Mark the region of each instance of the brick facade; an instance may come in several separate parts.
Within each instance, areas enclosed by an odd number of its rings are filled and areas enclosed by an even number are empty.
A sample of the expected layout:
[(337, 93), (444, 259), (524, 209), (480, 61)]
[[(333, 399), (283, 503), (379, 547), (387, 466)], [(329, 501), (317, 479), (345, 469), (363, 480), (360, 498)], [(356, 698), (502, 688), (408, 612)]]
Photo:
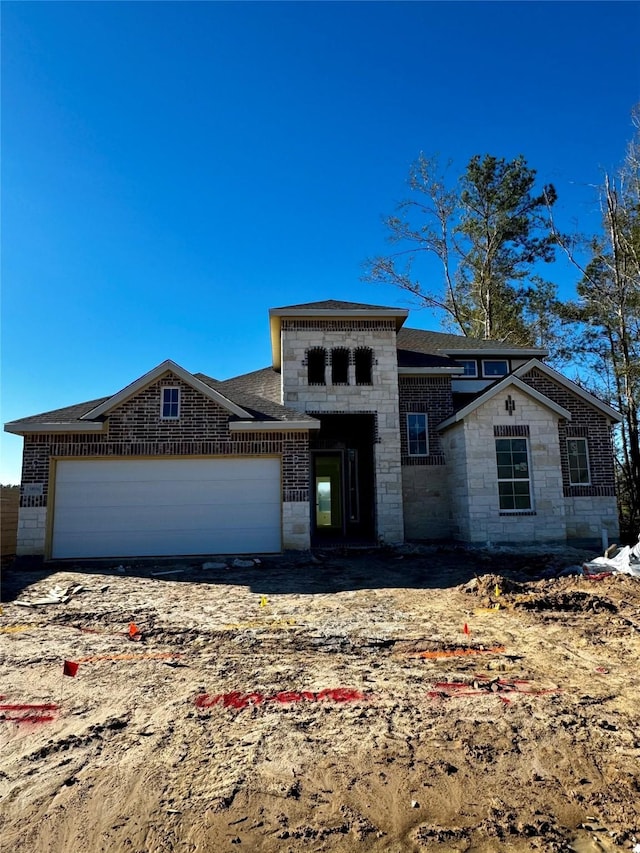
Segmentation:
[[(443, 465), (445, 461), (441, 438), (436, 427), (453, 413), (453, 400), (451, 388), (451, 380), (449, 376), (408, 376), (400, 375), (399, 380), (399, 405), (401, 437), (401, 465)], [(422, 457), (409, 456), (406, 423), (406, 415), (411, 412), (428, 414), (428, 433), (429, 455)]]
[[(309, 547), (309, 524), (304, 532), (300, 524), (300, 512), (295, 510), (295, 504), (301, 505), (303, 515), (308, 518), (309, 484), (309, 434), (305, 431), (287, 431), (231, 432), (229, 428), (229, 411), (205, 396), (168, 371), (161, 378), (136, 394), (109, 413), (103, 433), (84, 433), (34, 434), (25, 436), (24, 443), (21, 506), (18, 553), (43, 553), (49, 490), (50, 460), (68, 458), (213, 457), (280, 456), (282, 468), (282, 500), (288, 511), (283, 513), (283, 540), (286, 547)], [(180, 417), (176, 420), (163, 420), (160, 416), (161, 389), (167, 386), (180, 387)], [(42, 496), (25, 495), (25, 487), (34, 484), (42, 486)], [(288, 530), (288, 519), (292, 519), (292, 529)]]
[[(569, 423), (563, 419), (558, 424), (564, 492), (565, 497), (598, 497), (615, 496), (615, 481), (610, 423), (606, 417), (585, 401), (554, 381), (541, 371), (535, 369), (521, 378), (529, 385), (566, 409), (571, 413), (572, 418)], [(571, 485), (569, 478), (567, 443), (567, 437), (583, 437), (587, 438), (591, 475), (591, 484), (587, 486)]]

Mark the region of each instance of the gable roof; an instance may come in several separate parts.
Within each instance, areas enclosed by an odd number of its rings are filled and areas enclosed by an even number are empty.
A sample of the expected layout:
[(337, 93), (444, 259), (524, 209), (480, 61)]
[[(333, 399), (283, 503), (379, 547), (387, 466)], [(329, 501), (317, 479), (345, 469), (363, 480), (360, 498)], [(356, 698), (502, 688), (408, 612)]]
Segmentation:
[(166, 360), (85, 414), (81, 416), (81, 420), (90, 420), (104, 415), (159, 378), (169, 370), (184, 382), (235, 415), (242, 417), (250, 417), (247, 412), (217, 391), (171, 360)]
[(17, 434), (79, 432), (102, 432), (105, 428), (109, 411), (168, 371), (178, 376), (193, 388), (222, 406), (230, 412), (230, 430), (288, 429), (319, 429), (319, 421), (309, 415), (289, 409), (272, 400), (254, 393), (235, 380), (224, 383), (202, 374), (192, 374), (168, 359), (114, 395), (30, 416), (5, 424), (4, 431)]
[(525, 364), (521, 366), (514, 371), (514, 375), (521, 377), (526, 375), (535, 369), (541, 372), (557, 383), (579, 397), (592, 406), (600, 411), (617, 424), (623, 420), (622, 415), (610, 406), (549, 366), (535, 358), (533, 358)]
[(513, 373), (498, 381), (482, 392), (451, 416), (438, 424), (437, 429), (442, 430), (464, 420), (467, 416), (498, 394), (510, 387), (516, 387), (525, 394), (566, 420), (571, 420), (572, 416), (569, 411), (524, 382)]

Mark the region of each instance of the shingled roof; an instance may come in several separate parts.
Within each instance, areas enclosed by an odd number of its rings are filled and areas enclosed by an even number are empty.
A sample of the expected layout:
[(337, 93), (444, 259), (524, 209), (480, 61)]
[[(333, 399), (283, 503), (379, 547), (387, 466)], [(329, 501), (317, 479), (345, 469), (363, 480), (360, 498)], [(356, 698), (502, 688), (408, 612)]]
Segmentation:
[(468, 353), (486, 351), (494, 353), (506, 353), (511, 352), (521, 354), (523, 358), (546, 354), (546, 350), (536, 347), (529, 347), (515, 346), (507, 341), (487, 340), (460, 335), (422, 330), (403, 327), (397, 332), (397, 347), (410, 351), (444, 355), (450, 352), (468, 351)]
[(364, 311), (371, 310), (396, 312), (403, 309), (399, 309), (396, 307), (383, 306), (353, 302), (334, 300), (333, 299), (293, 305), (282, 306), (272, 309), (276, 311), (295, 310), (329, 310), (346, 311), (351, 310)]

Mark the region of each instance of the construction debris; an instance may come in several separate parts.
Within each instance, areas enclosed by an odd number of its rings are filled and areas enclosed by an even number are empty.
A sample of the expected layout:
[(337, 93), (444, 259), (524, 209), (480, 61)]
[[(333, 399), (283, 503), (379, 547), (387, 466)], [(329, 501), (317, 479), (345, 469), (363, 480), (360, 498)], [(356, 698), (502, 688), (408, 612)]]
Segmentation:
[(606, 550), (604, 556), (596, 558), (592, 561), (583, 564), (583, 571), (586, 576), (607, 573), (615, 574), (622, 573), (640, 578), (640, 535), (636, 546), (626, 546), (618, 549), (617, 546), (612, 546)]

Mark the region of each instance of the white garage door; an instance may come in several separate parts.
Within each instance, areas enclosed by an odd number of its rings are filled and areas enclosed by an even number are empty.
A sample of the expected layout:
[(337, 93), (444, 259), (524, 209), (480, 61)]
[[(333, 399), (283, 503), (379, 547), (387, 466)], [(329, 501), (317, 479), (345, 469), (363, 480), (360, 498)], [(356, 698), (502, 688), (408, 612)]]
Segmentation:
[(245, 459), (214, 459), (106, 460), (65, 460), (57, 462), (56, 470), (52, 558), (158, 556), (274, 552), (281, 551), (280, 460), (275, 458)]

